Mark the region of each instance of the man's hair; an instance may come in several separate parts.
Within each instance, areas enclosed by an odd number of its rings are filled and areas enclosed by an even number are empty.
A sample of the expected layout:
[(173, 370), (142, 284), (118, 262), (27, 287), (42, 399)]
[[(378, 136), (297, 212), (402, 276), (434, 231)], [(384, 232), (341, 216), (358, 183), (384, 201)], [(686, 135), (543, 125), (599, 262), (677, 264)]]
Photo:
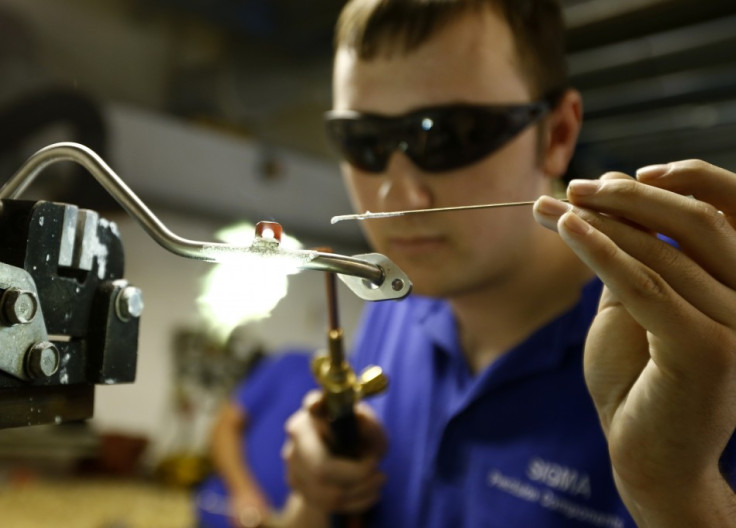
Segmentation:
[(538, 97), (566, 87), (568, 83), (567, 66), (565, 56), (565, 28), (561, 8), (557, 0), (350, 0), (344, 7), (338, 20), (335, 38), (335, 48), (345, 47), (355, 51), (361, 60), (368, 60), (397, 53), (409, 53), (459, 17), (473, 10), (492, 9), (506, 20), (512, 32), (519, 61), (520, 73), (527, 82), (533, 96)]

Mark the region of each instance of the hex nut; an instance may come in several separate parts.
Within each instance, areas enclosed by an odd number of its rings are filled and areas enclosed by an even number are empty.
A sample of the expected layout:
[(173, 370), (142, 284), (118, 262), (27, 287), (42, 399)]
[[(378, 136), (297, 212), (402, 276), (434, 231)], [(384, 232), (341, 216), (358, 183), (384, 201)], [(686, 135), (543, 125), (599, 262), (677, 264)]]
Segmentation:
[(36, 379), (49, 377), (56, 373), (59, 367), (60, 357), (57, 347), (53, 343), (46, 341), (35, 343), (28, 351), (25, 360), (26, 373), (32, 378)]
[(142, 292), (139, 288), (131, 286), (126, 286), (119, 292), (115, 302), (116, 315), (121, 321), (126, 322), (133, 318), (137, 318), (141, 316), (144, 307), (143, 296)]
[(4, 320), (10, 325), (30, 323), (34, 318), (38, 309), (38, 300), (34, 292), (15, 288), (10, 288), (5, 291), (0, 299), (0, 303), (2, 306), (2, 312)]

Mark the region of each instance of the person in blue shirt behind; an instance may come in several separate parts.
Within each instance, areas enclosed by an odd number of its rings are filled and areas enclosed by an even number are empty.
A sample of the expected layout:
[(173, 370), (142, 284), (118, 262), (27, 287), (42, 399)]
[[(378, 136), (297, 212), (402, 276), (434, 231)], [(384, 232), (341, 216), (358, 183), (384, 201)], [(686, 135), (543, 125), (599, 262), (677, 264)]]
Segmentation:
[[(360, 409), (362, 455), (356, 460), (330, 455), (319, 398), (310, 398), (287, 422), (288, 438), (284, 451), (292, 493), (286, 512), (291, 527), (326, 527), (331, 511), (363, 513), (370, 528), (583, 527), (686, 527), (736, 526), (736, 501), (731, 485), (736, 478), (732, 441), (736, 418), (736, 175), (697, 160), (642, 167), (635, 178), (619, 173), (569, 183), (567, 204), (548, 196), (568, 168), (582, 122), (582, 98), (567, 82), (561, 6), (551, 0), (350, 0), (343, 9), (337, 27), (333, 77), (333, 107), (326, 117), (329, 135), (341, 153), (344, 180), (356, 211), (382, 212), (538, 199), (532, 210), (524, 207), (404, 216), (362, 222), (371, 246), (394, 261), (412, 279), (415, 293), (404, 301), (369, 305), (352, 355), (357, 367), (373, 363), (383, 366), (391, 380), (389, 390)], [(656, 232), (675, 240), (679, 249), (655, 236)]]
[(210, 449), (215, 471), (196, 491), (195, 509), (199, 528), (216, 528), (257, 527), (275, 511), (283, 507), (289, 492), (280, 452), (285, 439), (284, 421), (299, 408), (305, 395), (317, 386), (310, 369), (311, 353), (304, 351), (277, 352), (261, 358), (250, 373), (234, 390), (231, 400), (223, 404), (213, 426)]

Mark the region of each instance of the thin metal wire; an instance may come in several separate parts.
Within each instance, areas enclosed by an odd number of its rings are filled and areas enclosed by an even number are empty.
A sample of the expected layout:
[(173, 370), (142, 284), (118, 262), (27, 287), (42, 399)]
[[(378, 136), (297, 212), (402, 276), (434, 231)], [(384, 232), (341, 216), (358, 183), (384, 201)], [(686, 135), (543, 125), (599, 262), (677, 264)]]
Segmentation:
[[(387, 218), (418, 214), (446, 212), (480, 209), (487, 209), (533, 205), (537, 200), (532, 201), (512, 202), (448, 207), (398, 211), (384, 212), (368, 212), (360, 214), (351, 214), (334, 216), (331, 220), (331, 225), (342, 221), (351, 220), (362, 220)], [(566, 198), (559, 201), (568, 202)]]

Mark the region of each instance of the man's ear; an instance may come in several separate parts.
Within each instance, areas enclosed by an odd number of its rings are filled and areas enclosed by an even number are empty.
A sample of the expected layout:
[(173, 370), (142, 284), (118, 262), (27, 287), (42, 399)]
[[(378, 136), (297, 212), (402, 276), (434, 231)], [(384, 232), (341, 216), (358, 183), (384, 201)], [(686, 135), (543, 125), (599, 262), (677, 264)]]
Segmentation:
[(554, 109), (548, 114), (544, 124), (544, 140), (542, 144), (542, 167), (545, 174), (552, 178), (558, 178), (565, 174), (569, 163), (573, 155), (582, 123), (582, 99), (580, 93), (573, 89), (568, 89), (563, 95)]

